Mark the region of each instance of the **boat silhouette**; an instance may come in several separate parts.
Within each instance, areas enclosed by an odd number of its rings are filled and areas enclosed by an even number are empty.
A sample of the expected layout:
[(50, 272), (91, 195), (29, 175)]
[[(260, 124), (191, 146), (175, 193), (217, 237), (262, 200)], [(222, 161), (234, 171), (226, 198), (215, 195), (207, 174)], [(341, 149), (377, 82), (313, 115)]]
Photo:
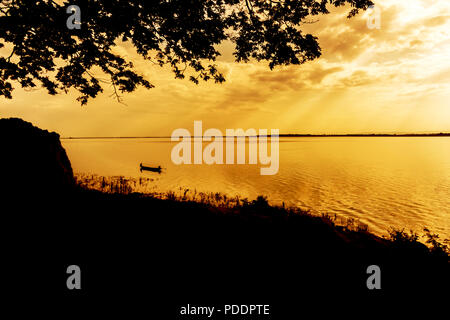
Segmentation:
[(161, 173), (162, 169), (161, 166), (155, 167), (151, 167), (142, 165), (142, 163), (140, 163), (140, 172), (144, 171), (148, 171), (153, 172)]

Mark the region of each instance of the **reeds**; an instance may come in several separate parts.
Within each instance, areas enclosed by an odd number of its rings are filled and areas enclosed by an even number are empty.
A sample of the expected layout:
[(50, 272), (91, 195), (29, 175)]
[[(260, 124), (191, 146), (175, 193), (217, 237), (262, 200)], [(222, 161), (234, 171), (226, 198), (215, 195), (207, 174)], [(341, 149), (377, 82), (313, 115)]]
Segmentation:
[(76, 183), (81, 187), (86, 189), (95, 190), (106, 193), (123, 194), (129, 194), (137, 192), (144, 193), (149, 192), (152, 187), (152, 183), (155, 179), (145, 178), (126, 178), (122, 176), (115, 176), (107, 177), (91, 174), (75, 174)]
[[(108, 194), (117, 194), (121, 195), (138, 194), (144, 197), (180, 202), (193, 202), (210, 207), (226, 209), (244, 214), (246, 208), (255, 208), (259, 210), (258, 212), (287, 216), (293, 216), (306, 215), (312, 217), (318, 218), (335, 228), (348, 232), (365, 233), (369, 233), (369, 227), (357, 219), (340, 216), (335, 214), (331, 215), (327, 213), (315, 213), (309, 210), (304, 209), (292, 206), (286, 206), (284, 202), (281, 206), (270, 205), (267, 197), (263, 196), (259, 196), (254, 200), (249, 200), (247, 197), (243, 198), (238, 195), (231, 196), (220, 192), (200, 192), (195, 189), (184, 188), (180, 187), (174, 191), (160, 192), (156, 191), (157, 187), (154, 183), (155, 179), (147, 178), (126, 178), (122, 176), (117, 176), (107, 177), (90, 174), (77, 174), (76, 179), (77, 185), (83, 189), (99, 191)], [(386, 239), (396, 244), (404, 247), (415, 246), (420, 243), (425, 244), (436, 254), (449, 255), (449, 240), (440, 240), (438, 235), (431, 233), (430, 229), (424, 228), (424, 235), (419, 235), (411, 230), (409, 234), (403, 230), (392, 229), (388, 231), (389, 235)]]

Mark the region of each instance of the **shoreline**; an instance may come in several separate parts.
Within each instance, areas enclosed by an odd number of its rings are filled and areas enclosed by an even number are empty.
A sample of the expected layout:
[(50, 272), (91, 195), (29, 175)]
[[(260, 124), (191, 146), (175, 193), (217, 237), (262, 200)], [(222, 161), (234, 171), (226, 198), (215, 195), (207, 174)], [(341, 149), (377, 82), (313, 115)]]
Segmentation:
[[(163, 200), (169, 199), (184, 202), (190, 201), (197, 202), (211, 206), (227, 207), (241, 203), (250, 203), (258, 197), (258, 193), (253, 196), (243, 196), (237, 192), (232, 194), (216, 190), (211, 191), (203, 190), (191, 189), (187, 187), (180, 187), (169, 189), (160, 190), (154, 189), (153, 183), (157, 181), (158, 177), (128, 177), (120, 175), (106, 176), (90, 173), (75, 172), (75, 177), (79, 184), (85, 188), (91, 189), (109, 194), (116, 193), (127, 195), (132, 194), (140, 195), (144, 197), (151, 197)], [(352, 217), (352, 213), (335, 212), (325, 208), (317, 209), (313, 207), (280, 200), (276, 201), (272, 199), (266, 194), (259, 194), (270, 202), (270, 206), (290, 210), (306, 212), (312, 216), (319, 217), (324, 216), (333, 217), (334, 222), (338, 225), (343, 225), (352, 224), (359, 225), (364, 228), (369, 232), (379, 237), (388, 237), (391, 231), (403, 229), (398, 226), (386, 224), (380, 224), (372, 226), (365, 222), (361, 221), (359, 217)], [(424, 224), (417, 227), (402, 227), (410, 233), (413, 232), (419, 234), (420, 239), (425, 237), (423, 230), (425, 228), (429, 229), (434, 232), (439, 232), (428, 225)], [(447, 240), (446, 236), (438, 233), (442, 242)]]
[[(387, 239), (392, 238), (394, 234), (406, 238), (404, 239), (417, 237), (418, 243), (426, 246), (427, 236), (427, 232), (422, 232), (427, 229), (430, 235), (434, 233), (425, 226), (423, 226), (421, 231), (408, 230), (396, 228), (392, 226), (384, 230), (384, 235), (371, 231), (368, 225), (355, 218), (348, 218), (341, 215), (318, 211), (308, 208), (302, 208), (298, 206), (286, 206), (284, 204), (270, 204), (266, 196), (261, 195), (254, 199), (245, 198), (238, 195), (231, 196), (221, 192), (199, 192), (195, 191), (194, 195), (189, 194), (190, 189), (184, 189), (180, 188), (178, 191), (144, 192), (135, 191), (136, 183), (143, 185), (154, 179), (148, 178), (143, 178), (137, 179), (120, 176), (114, 177), (106, 177), (98, 175), (75, 175), (78, 187), (85, 192), (91, 192), (98, 193), (102, 196), (121, 197), (135, 197), (163, 201), (174, 201), (181, 205), (186, 204), (193, 204), (207, 207), (210, 211), (231, 212), (235, 212), (240, 210), (246, 206), (253, 204), (259, 204), (264, 208), (268, 208), (279, 211), (288, 216), (293, 214), (307, 216), (313, 219), (319, 219), (339, 230), (362, 232), (381, 239)], [(446, 250), (447, 254), (450, 254), (450, 249), (444, 244), (450, 239), (440, 239), (435, 244)]]
[[(325, 215), (318, 217), (298, 208), (285, 208), (270, 205), (266, 197), (260, 196), (254, 200), (226, 198), (219, 193), (201, 195), (202, 202), (190, 201), (172, 192), (162, 199), (133, 192), (124, 180), (117, 184), (100, 179), (104, 192), (81, 186), (75, 179), (70, 161), (56, 133), (41, 130), (19, 119), (0, 120), (2, 134), (16, 138), (6, 140), (5, 153), (10, 156), (1, 158), (5, 181), (0, 188), (5, 210), (2, 217), (7, 248), (10, 252), (9, 260), (15, 288), (23, 292), (30, 289), (29, 283), (34, 283), (33, 288), (45, 288), (49, 292), (58, 292), (65, 284), (60, 279), (68, 265), (77, 264), (88, 274), (87, 294), (116, 296), (120, 294), (151, 288), (173, 298), (174, 290), (179, 301), (205, 300), (213, 296), (219, 301), (254, 298), (289, 307), (289, 298), (296, 301), (302, 292), (310, 297), (312, 292), (322, 296), (325, 292), (346, 301), (351, 296), (363, 297), (378, 291), (367, 285), (374, 266), (381, 270), (382, 296), (388, 301), (390, 297), (415, 297), (419, 294), (441, 296), (441, 292), (448, 289), (449, 269), (449, 253), (446, 244), (430, 231), (426, 232), (428, 248), (417, 235), (398, 230), (392, 232), (389, 239), (376, 236), (359, 224), (337, 225), (333, 218)], [(295, 295), (281, 294), (293, 290)]]

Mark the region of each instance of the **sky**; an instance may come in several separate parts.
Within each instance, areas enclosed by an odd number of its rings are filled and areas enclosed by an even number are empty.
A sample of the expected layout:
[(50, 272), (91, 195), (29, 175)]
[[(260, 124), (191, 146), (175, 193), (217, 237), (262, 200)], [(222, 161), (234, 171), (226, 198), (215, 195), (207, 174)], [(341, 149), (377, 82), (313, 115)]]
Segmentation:
[(122, 55), (134, 59), (136, 69), (157, 87), (149, 90), (141, 89), (123, 96), (123, 105), (111, 97), (112, 88), (106, 86), (103, 94), (82, 107), (76, 100), (77, 92), (49, 96), (45, 89), (26, 91), (16, 87), (11, 101), (0, 96), (0, 117), (20, 117), (42, 128), (58, 132), (62, 137), (103, 136), (169, 136), (176, 128), (185, 128), (192, 131), (194, 120), (203, 120), (203, 128), (217, 128), (224, 131), (229, 128), (279, 129), (281, 133), (339, 134), (344, 133), (450, 132), (450, 1), (414, 0), (404, 1), (374, 0), (380, 11), (380, 29), (369, 28), (367, 22), (375, 13), (372, 9), (351, 19), (346, 18), (349, 7), (333, 8), (329, 15), (319, 16), (317, 22), (305, 25), (303, 31), (318, 36), (323, 55), (317, 60), (298, 66), (278, 67), (271, 71), (266, 62), (235, 63), (232, 55), (233, 47), (228, 41), (220, 46), (221, 56), (217, 63), (218, 68), (224, 73), (227, 81), (223, 84), (205, 83), (197, 85), (187, 80), (175, 79), (171, 71), (136, 58), (136, 54), (131, 46), (123, 44), (115, 49)]

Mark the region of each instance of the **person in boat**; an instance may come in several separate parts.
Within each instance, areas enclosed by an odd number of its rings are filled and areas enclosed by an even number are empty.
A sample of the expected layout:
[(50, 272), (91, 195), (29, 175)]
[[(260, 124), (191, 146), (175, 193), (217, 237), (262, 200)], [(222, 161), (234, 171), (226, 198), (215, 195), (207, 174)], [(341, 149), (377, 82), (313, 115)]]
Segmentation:
[(143, 166), (141, 162), (140, 165), (140, 171), (142, 172), (143, 170), (157, 172), (161, 172), (162, 168), (161, 166), (155, 167), (157, 168), (151, 167)]

